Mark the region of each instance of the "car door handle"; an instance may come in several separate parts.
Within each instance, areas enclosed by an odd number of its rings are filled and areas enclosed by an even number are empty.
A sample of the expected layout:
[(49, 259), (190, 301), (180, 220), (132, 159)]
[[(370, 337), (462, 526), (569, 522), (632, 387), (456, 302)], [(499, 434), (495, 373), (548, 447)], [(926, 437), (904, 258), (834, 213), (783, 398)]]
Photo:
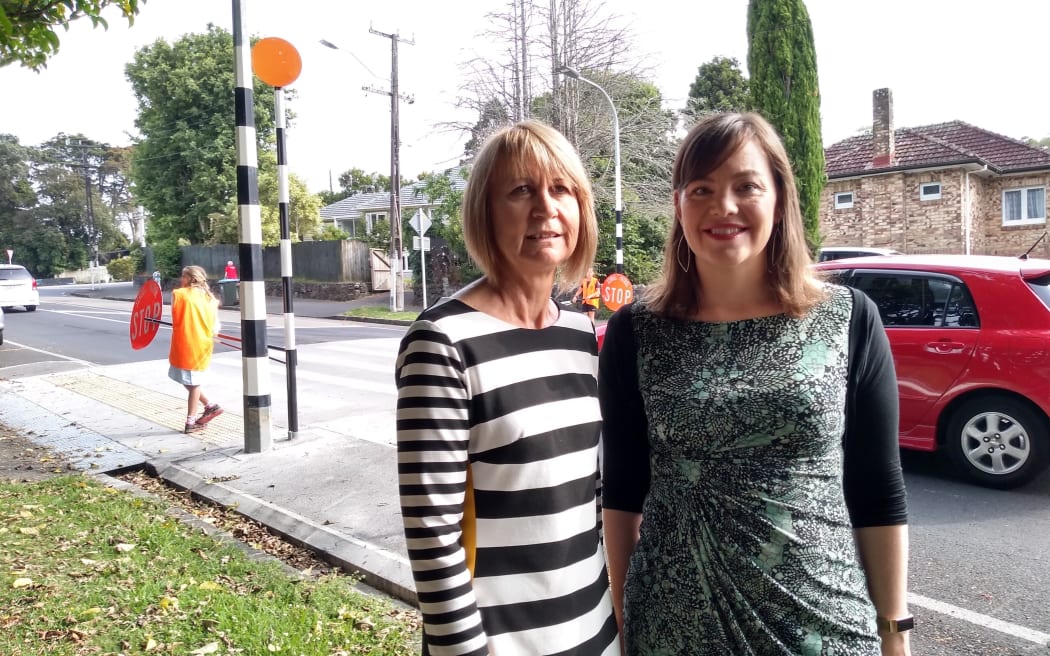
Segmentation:
[(966, 344), (959, 342), (945, 339), (940, 341), (930, 342), (926, 344), (926, 350), (930, 352), (942, 354), (960, 353), (965, 349)]

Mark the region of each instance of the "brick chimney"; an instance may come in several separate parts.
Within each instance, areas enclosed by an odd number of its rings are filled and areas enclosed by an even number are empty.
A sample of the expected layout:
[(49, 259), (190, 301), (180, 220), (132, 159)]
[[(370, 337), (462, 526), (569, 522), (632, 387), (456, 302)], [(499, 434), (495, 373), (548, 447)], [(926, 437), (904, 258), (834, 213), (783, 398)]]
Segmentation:
[(892, 91), (888, 88), (873, 90), (873, 166), (877, 168), (891, 166), (894, 160), (895, 145), (894, 140), (893, 109)]

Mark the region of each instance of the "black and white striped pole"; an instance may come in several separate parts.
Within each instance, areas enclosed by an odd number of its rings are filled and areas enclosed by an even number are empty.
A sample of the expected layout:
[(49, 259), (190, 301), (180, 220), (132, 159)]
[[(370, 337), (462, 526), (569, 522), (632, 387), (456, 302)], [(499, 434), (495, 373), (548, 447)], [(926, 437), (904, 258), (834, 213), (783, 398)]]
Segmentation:
[(235, 104), (237, 165), (236, 170), (239, 225), (239, 258), (241, 270), (240, 295), (241, 316), (244, 447), (245, 453), (260, 453), (272, 449), (271, 426), (271, 402), (268, 352), (266, 340), (266, 311), (262, 248), (262, 227), (258, 190), (256, 137), (254, 119), (253, 79), (248, 52), (249, 42), (243, 18), (242, 0), (232, 0), (235, 59)]
[(289, 210), (289, 197), (285, 132), (284, 87), (296, 80), (301, 70), (301, 58), (292, 44), (280, 38), (268, 37), (258, 41), (252, 49), (252, 61), (255, 74), (266, 83), (274, 87), (278, 188), (278, 202), (280, 229), (280, 254), (283, 295), (283, 316), (284, 320), (288, 426), (288, 439), (294, 439), (298, 433), (297, 389), (296, 378), (297, 355), (293, 303), (293, 276)]

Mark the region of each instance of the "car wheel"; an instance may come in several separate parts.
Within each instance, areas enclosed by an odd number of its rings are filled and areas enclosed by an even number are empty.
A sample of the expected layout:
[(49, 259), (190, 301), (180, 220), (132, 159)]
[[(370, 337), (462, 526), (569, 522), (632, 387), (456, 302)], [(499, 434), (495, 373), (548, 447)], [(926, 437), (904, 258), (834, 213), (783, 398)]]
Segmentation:
[(961, 473), (974, 482), (989, 487), (1004, 489), (1020, 486), (1035, 477), (1045, 466), (1050, 445), (1046, 419), (1020, 400), (1001, 395), (987, 395), (969, 400), (957, 408), (951, 418), (945, 443), (950, 456)]
[(37, 306), (33, 305), (29, 305), (31, 306), (24, 306), (26, 311), (28, 312), (32, 312), (36, 310)]

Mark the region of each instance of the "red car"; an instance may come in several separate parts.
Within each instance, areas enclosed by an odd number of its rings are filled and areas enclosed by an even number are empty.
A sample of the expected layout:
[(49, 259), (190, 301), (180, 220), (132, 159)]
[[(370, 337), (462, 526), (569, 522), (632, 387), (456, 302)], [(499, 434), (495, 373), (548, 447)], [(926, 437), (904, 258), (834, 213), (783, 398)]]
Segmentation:
[[(899, 255), (826, 261), (813, 266), (834, 282), (848, 285), (866, 292), (877, 304), (891, 345), (898, 379), (900, 410), (900, 445), (905, 448), (946, 452), (961, 473), (974, 482), (990, 487), (1009, 488), (1023, 484), (1039, 474), (1050, 458), (1050, 260), (991, 256), (936, 255)], [(597, 326), (600, 349), (605, 326)]]
[(877, 304), (890, 341), (898, 379), (901, 447), (928, 451), (945, 450), (962, 474), (979, 484), (1006, 489), (1025, 483), (1041, 471), (1050, 456), (1050, 260), (998, 256), (916, 255), (835, 260), (814, 265), (834, 280), (866, 292)]

